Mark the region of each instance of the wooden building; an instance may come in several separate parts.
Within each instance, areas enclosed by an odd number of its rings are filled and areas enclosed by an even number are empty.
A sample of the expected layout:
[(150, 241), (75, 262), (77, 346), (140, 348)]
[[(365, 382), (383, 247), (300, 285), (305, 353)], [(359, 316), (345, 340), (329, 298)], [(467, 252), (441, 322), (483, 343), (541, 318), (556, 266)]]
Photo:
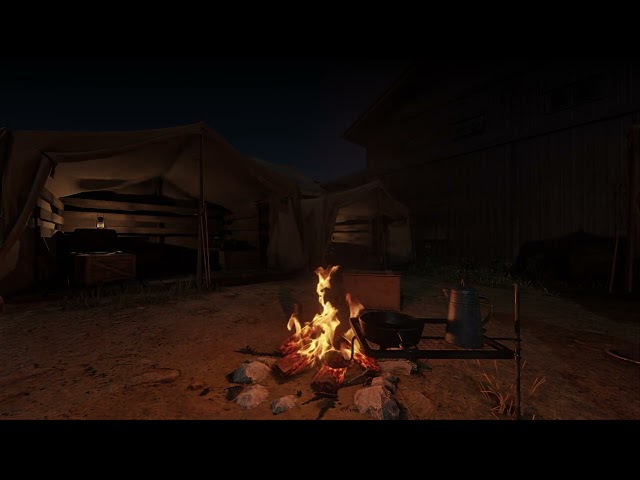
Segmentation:
[(426, 249), (440, 256), (483, 260), (498, 259), (513, 262), (522, 244), (565, 236), (578, 231), (613, 239), (618, 228), (624, 236), (627, 228), (629, 135), (632, 125), (640, 123), (640, 60), (567, 60), (563, 61), (509, 61), (472, 64), (421, 63), (412, 67), (371, 106), (344, 134), (344, 138), (366, 148), (368, 171), (347, 180), (333, 182), (341, 188), (380, 177), (389, 192), (411, 209), (417, 254)]

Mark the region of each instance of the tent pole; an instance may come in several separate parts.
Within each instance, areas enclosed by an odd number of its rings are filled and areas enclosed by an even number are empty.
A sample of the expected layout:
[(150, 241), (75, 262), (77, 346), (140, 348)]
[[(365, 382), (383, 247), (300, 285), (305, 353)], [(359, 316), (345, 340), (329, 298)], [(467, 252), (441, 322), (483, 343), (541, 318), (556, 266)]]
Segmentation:
[(202, 234), (202, 223), (200, 213), (200, 206), (198, 203), (198, 220), (199, 218), (198, 226), (198, 247), (197, 254), (196, 277), (196, 283), (199, 289), (201, 284), (203, 257)]
[[(202, 208), (204, 192), (203, 179), (203, 168), (202, 147), (200, 151), (199, 166), (200, 194), (198, 202), (198, 207), (197, 209), (199, 222), (198, 223), (198, 249), (196, 275), (196, 281), (198, 288), (202, 288), (202, 269), (204, 256), (203, 229)], [(201, 148), (202, 146), (202, 130), (201, 132)]]
[(205, 285), (207, 289), (211, 287), (210, 264), (209, 241), (208, 223), (206, 203), (204, 196), (204, 126), (204, 122), (201, 123), (200, 148), (200, 188), (201, 208), (202, 222), (203, 230), (202, 228), (203, 257), (205, 272)]

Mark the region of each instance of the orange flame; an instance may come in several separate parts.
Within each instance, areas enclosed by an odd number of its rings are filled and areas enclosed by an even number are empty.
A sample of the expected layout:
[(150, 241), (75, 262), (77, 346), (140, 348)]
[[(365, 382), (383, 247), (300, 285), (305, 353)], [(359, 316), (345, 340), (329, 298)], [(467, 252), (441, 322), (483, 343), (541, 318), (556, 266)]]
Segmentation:
[[(285, 356), (296, 353), (303, 360), (298, 370), (306, 366), (312, 366), (322, 362), (329, 353), (333, 355), (340, 354), (344, 360), (350, 360), (353, 348), (353, 360), (366, 369), (379, 370), (375, 360), (366, 356), (355, 339), (355, 334), (351, 328), (343, 335), (336, 338), (335, 332), (341, 322), (338, 316), (338, 311), (330, 302), (325, 299), (325, 291), (331, 288), (331, 276), (339, 269), (338, 265), (327, 268), (319, 267), (314, 272), (318, 278), (316, 289), (318, 300), (322, 308), (321, 313), (315, 315), (312, 321), (302, 325), (296, 313), (292, 314), (287, 324), (288, 330), (295, 333), (279, 347), (279, 352)], [(347, 293), (346, 298), (350, 311), (350, 318), (356, 318), (365, 306), (355, 300)], [(341, 375), (340, 382), (345, 377)]]

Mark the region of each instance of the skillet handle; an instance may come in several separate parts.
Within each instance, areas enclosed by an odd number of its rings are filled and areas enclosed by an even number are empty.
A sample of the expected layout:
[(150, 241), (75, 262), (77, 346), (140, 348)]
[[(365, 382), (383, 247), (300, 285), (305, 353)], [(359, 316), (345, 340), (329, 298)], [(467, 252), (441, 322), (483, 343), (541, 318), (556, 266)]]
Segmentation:
[(483, 326), (493, 317), (493, 306), (488, 298), (487, 298), (483, 296), (478, 296), (479, 299), (482, 300), (486, 301), (489, 307), (489, 311), (486, 317), (481, 322)]
[(402, 334), (398, 331), (396, 331), (396, 333), (400, 341), (400, 345), (399, 343), (400, 348), (404, 351), (410, 351), (415, 350), (417, 346), (410, 343), (405, 340)]

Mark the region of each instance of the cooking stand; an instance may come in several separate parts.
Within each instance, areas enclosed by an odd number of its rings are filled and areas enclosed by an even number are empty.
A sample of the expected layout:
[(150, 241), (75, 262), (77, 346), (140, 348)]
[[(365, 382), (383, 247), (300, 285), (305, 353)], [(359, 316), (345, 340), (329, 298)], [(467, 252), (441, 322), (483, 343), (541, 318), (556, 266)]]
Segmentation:
[[(484, 336), (484, 346), (479, 349), (468, 349), (451, 344), (444, 339), (447, 320), (438, 318), (426, 319), (422, 338), (416, 347), (408, 348), (375, 349), (373, 343), (366, 339), (359, 326), (358, 318), (350, 318), (350, 324), (366, 356), (376, 359), (478, 359), (514, 360), (515, 368), (516, 408), (516, 419), (521, 419), (521, 350), (519, 300), (519, 292), (518, 285), (514, 283), (514, 337), (508, 338), (500, 338)], [(514, 347), (510, 348), (502, 343), (504, 341), (514, 341)]]

